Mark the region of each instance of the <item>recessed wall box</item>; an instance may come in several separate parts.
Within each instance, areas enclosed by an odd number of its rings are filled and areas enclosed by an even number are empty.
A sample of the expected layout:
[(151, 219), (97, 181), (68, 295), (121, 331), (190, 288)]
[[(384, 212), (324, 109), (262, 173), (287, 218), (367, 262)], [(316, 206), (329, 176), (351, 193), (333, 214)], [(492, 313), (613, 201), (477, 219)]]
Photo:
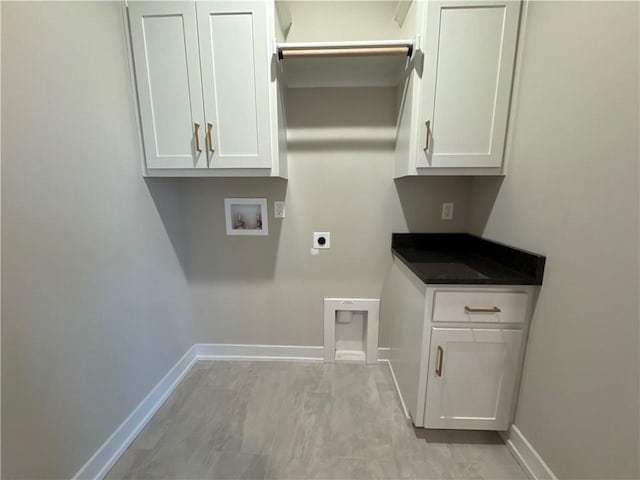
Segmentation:
[(226, 230), (227, 235), (264, 236), (268, 235), (268, 219), (267, 202), (266, 198), (225, 198), (224, 202), (225, 206)]

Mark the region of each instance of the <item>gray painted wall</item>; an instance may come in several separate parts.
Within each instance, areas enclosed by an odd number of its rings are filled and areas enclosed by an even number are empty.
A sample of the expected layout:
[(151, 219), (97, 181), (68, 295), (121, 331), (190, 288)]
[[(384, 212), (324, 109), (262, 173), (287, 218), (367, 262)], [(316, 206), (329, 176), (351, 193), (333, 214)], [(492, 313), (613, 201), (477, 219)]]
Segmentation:
[(544, 282), (531, 329), (515, 423), (559, 478), (639, 478), (639, 305), (639, 102), (639, 4), (635, 2), (533, 2), (529, 9), (520, 88), (515, 103), (516, 112), (508, 173), (503, 183), (489, 179), (474, 179), (472, 202), (474, 231), (487, 237), (548, 255)]
[[(393, 145), (396, 117), (395, 90), (382, 88), (290, 89), (287, 101), (287, 119), (289, 131), (289, 181), (270, 179), (202, 179), (184, 180), (181, 185), (187, 242), (188, 276), (191, 288), (196, 338), (201, 342), (294, 345), (323, 345), (323, 297), (380, 298), (391, 263), (391, 232), (422, 231), (467, 231), (470, 178), (418, 178), (392, 181)], [(268, 197), (270, 235), (266, 237), (230, 237), (225, 234), (223, 198), (244, 197)], [(313, 231), (331, 231), (331, 248), (317, 256), (310, 255)], [(442, 201), (455, 201), (454, 221), (440, 221)], [(286, 219), (273, 219), (273, 200), (286, 200)], [(381, 320), (380, 346), (387, 345), (384, 308)]]
[[(424, 230), (467, 230), (470, 179), (426, 179), (392, 180), (393, 141), (396, 113), (394, 89), (309, 90), (290, 93), (289, 120), (292, 135), (290, 182), (274, 179), (193, 179), (189, 180), (141, 179), (133, 102), (128, 73), (122, 20), (118, 3), (3, 3), (2, 8), (2, 258), (2, 414), (2, 478), (70, 477), (83, 465), (193, 342), (322, 345), (322, 299), (326, 296), (380, 297), (390, 262), (391, 231)], [(283, 220), (270, 219), (270, 237), (241, 238), (225, 236), (223, 202), (225, 196), (266, 196), (269, 200), (286, 199), (288, 216)], [(331, 230), (332, 249), (316, 257), (309, 254), (313, 230)], [(439, 218), (441, 201), (456, 202), (455, 221), (442, 223)]]
[(71, 478), (195, 340), (190, 325), (189, 293), (184, 273), (172, 241), (180, 244), (179, 195), (172, 181), (152, 181), (147, 185), (141, 176), (133, 106), (127, 66), (122, 18), (119, 3), (2, 3), (2, 433), (2, 478)]
[[(560, 477), (638, 478), (638, 139), (638, 3), (616, 4), (535, 2), (531, 13), (507, 179), (419, 178), (392, 181), (392, 142), (396, 110), (394, 91), (381, 88), (290, 91), (287, 113), (291, 135), (290, 180), (238, 179), (142, 180), (120, 12), (117, 3), (2, 3), (2, 343), (3, 477), (68, 477), (77, 471), (193, 342), (322, 345), (322, 298), (328, 296), (381, 297), (390, 264), (390, 234), (394, 231), (465, 231), (469, 226), (486, 236), (548, 255), (547, 275), (533, 323), (516, 423)], [(224, 229), (223, 197), (267, 196), (271, 215), (273, 200), (286, 199), (287, 218), (270, 220), (270, 237), (226, 237)], [(332, 249), (314, 257), (309, 252), (313, 230), (331, 230)], [(439, 221), (441, 202), (456, 202), (455, 221)], [(386, 344), (384, 304), (380, 345)], [(611, 206), (632, 205), (609, 216)]]

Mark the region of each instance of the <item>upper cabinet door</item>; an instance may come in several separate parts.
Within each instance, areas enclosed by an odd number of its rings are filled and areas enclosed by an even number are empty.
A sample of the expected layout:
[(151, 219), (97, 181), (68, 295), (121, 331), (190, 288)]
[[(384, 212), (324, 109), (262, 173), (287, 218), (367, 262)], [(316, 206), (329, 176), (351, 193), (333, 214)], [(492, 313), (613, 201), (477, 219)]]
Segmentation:
[(210, 168), (271, 168), (271, 142), (269, 96), (270, 76), (270, 51), (267, 36), (266, 1), (239, 1), (209, 1), (197, 2), (197, 11), (201, 58), (203, 90), (206, 120), (207, 152)]
[(428, 1), (425, 25), (424, 48), (425, 60), (423, 78), (421, 136), (424, 142), (419, 148), (416, 164), (417, 168), (440, 167), (500, 167), (502, 163), (511, 89), (520, 10), (520, 2), (504, 0), (457, 1)]
[(207, 167), (206, 157), (203, 146), (204, 117), (195, 10), (194, 2), (129, 2), (129, 18), (140, 111), (147, 168), (152, 169), (190, 169)]

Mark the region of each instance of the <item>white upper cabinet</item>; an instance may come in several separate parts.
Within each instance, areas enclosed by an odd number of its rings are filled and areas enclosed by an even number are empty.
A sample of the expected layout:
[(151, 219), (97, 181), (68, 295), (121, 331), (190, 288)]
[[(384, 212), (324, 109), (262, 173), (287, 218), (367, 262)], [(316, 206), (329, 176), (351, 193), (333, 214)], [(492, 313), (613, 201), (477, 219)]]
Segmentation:
[(198, 25), (205, 112), (207, 120), (207, 154), (212, 168), (269, 168), (271, 164), (270, 110), (269, 101), (269, 43), (267, 38), (266, 2), (230, 1), (208, 1), (197, 3)]
[(423, 10), (418, 15), (422, 33), (421, 47), (413, 74), (409, 77), (405, 95), (413, 100), (404, 104), (399, 127), (396, 154), (396, 177), (409, 175), (460, 174), (501, 174), (502, 168), (520, 14), (520, 2), (504, 0), (497, 1), (487, 0), (467, 1), (453, 0), (433, 1), (415, 3), (414, 8)]
[(286, 152), (279, 152), (279, 146), (286, 150), (286, 144), (277, 141), (285, 125), (278, 125), (279, 93), (276, 79), (271, 77), (271, 63), (274, 56), (274, 4), (269, 2), (232, 1), (170, 2), (129, 2), (129, 20), (146, 161), (144, 173), (148, 176), (285, 176)]
[(129, 6), (130, 27), (138, 91), (139, 104), (147, 169), (198, 169), (207, 167), (206, 156), (198, 151), (196, 130), (204, 125), (204, 116), (195, 9), (193, 2), (131, 2)]
[(340, 1), (278, 2), (278, 16), (274, 0), (206, 0), (178, 2), (129, 2), (128, 12), (145, 156), (144, 175), (153, 176), (287, 176), (287, 139), (284, 100), (286, 90), (325, 87), (375, 87), (395, 89), (398, 100), (394, 176), (435, 175), (502, 175), (503, 163), (521, 5), (517, 0), (489, 0)]
[(424, 43), (425, 67), (423, 75), (422, 116), (424, 120), (426, 145), (426, 123), (430, 122), (429, 149), (418, 151), (417, 167), (501, 167), (502, 161), (512, 80), (519, 14), (519, 2), (442, 2), (428, 1)]

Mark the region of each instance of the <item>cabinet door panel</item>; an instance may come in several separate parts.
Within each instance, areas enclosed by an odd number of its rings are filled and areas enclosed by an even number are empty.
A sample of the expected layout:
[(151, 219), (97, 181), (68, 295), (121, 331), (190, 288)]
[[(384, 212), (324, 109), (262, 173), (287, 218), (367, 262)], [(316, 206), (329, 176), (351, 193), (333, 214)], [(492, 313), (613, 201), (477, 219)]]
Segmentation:
[(479, 1), (436, 1), (428, 3), (425, 45), (425, 68), (423, 92), (423, 126), (426, 121), (431, 121), (430, 149), (426, 152), (418, 151), (417, 167), (500, 167), (502, 163), (513, 71), (520, 5), (518, 1)]
[(202, 127), (204, 122), (198, 53), (198, 47), (194, 4), (186, 2), (129, 2), (129, 16), (146, 160), (148, 168), (206, 168), (206, 157), (196, 151), (194, 137), (194, 124), (199, 123)]
[(433, 328), (432, 332), (425, 412), (425, 428), (446, 428), (505, 430), (509, 427), (512, 400), (513, 396), (522, 335), (522, 330), (500, 329), (459, 329)]
[(269, 101), (269, 68), (268, 47), (266, 43), (266, 4), (259, 2), (237, 1), (233, 2), (197, 2), (205, 111), (207, 122), (212, 124), (211, 136), (213, 151), (210, 155), (210, 167), (215, 168), (269, 168), (271, 164)]
[(423, 344), (423, 337), (425, 322), (425, 301), (426, 287), (407, 268), (399, 259), (394, 258), (391, 275), (393, 315), (389, 330), (389, 359), (395, 375), (398, 387), (405, 405), (415, 425), (422, 426), (424, 410), (424, 387), (420, 389), (421, 381), (421, 367), (424, 373), (422, 352), (427, 348)]

